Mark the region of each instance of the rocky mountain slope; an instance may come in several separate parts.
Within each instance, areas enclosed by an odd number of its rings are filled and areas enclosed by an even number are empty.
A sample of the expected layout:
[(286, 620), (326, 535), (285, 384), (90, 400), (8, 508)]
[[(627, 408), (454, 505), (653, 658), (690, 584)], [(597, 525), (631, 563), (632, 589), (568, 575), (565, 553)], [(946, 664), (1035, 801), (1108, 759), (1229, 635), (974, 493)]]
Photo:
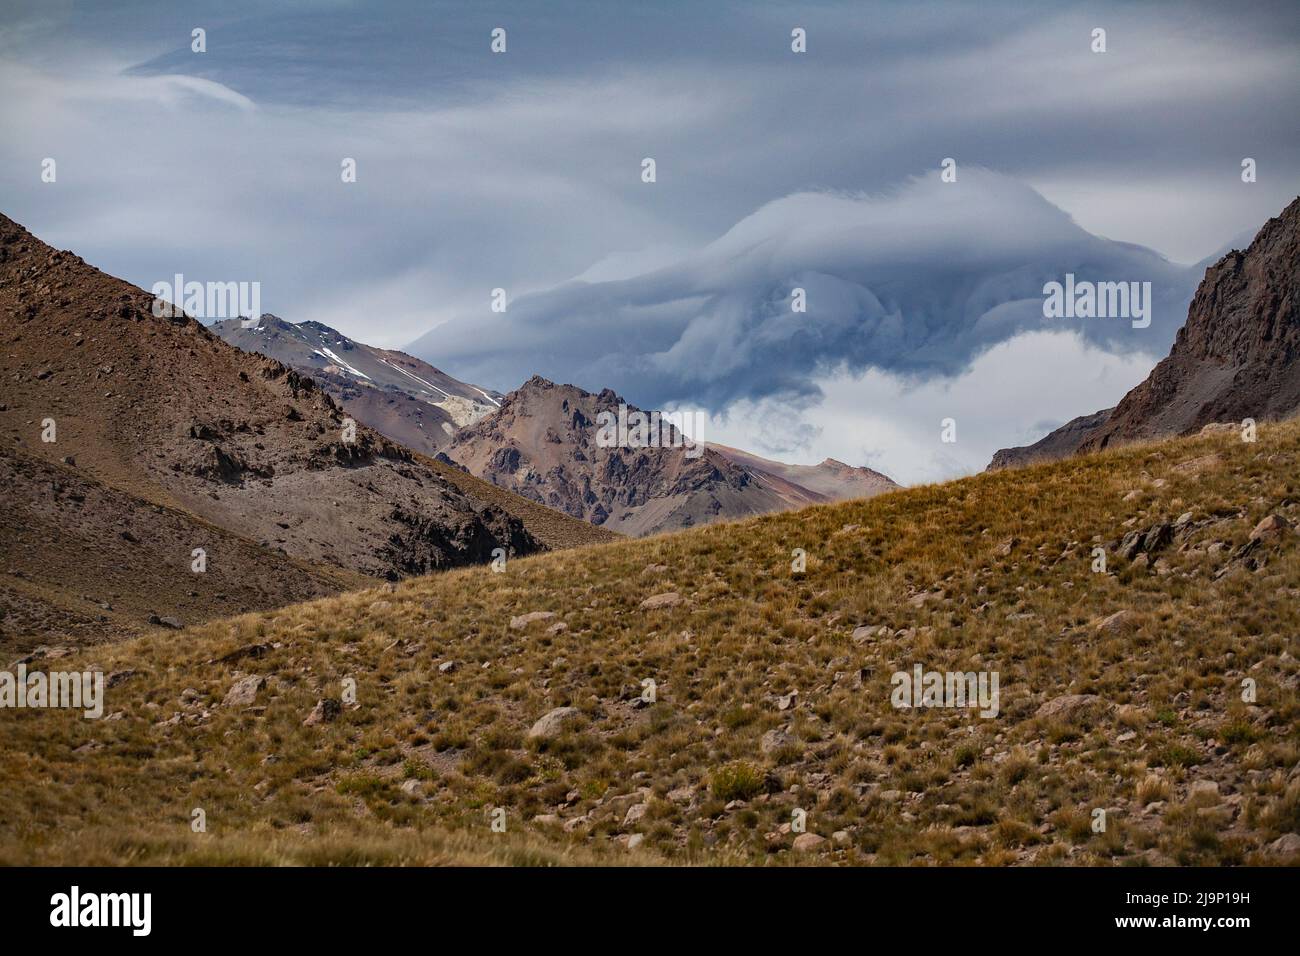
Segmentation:
[[(0, 863), (401, 864), (459, 861), (1057, 865), (1300, 864), (1300, 507), (1294, 485), (1300, 462), (1300, 422), (1263, 426), (1254, 445), (1220, 433), (1150, 444), (675, 534), (521, 558), (499, 574), (477, 566), (187, 629), (180, 641), (156, 634), (58, 659), (59, 668), (101, 667), (111, 678), (102, 721), (66, 711), (10, 712), (0, 743)], [(896, 674), (926, 672), (998, 675), (998, 705), (991, 717), (962, 706), (896, 706)], [(192, 808), (204, 807), (209, 832), (191, 832)], [(357, 680), (355, 704), (341, 700), (345, 677)], [(808, 552), (802, 574), (790, 566), (794, 548)]]
[(836, 463), (808, 468), (819, 490), (799, 486), (789, 477), (803, 471), (730, 449), (704, 445), (692, 454), (676, 439), (678, 447), (600, 447), (597, 439), (601, 412), (617, 415), (623, 400), (610, 389), (595, 394), (536, 376), (503, 399), (500, 410), (457, 433), (445, 453), (467, 470), (513, 492), (602, 527), (635, 536), (699, 525), (720, 519), (744, 517), (832, 500), (829, 490), (835, 487), (847, 495), (860, 490), (872, 493), (894, 487), (890, 480), (867, 469), (849, 469)]
[(1300, 410), (1300, 197), (1275, 218), (1268, 220), (1245, 251), (1233, 250), (1206, 271), (1168, 357), (1161, 361), (1146, 380), (1130, 391), (1115, 408), (1072, 421), (1031, 446), (999, 450), (990, 468), (1108, 447), (1116, 443), (1160, 436), (1189, 434), (1213, 422), (1279, 420)]
[(309, 375), (357, 420), (416, 451), (434, 455), (449, 442), (456, 429), (475, 422), (500, 406), (500, 394), (458, 381), (429, 364), (400, 351), (381, 349), (358, 342), (320, 323), (309, 321), (293, 324), (265, 313), (255, 325), (236, 318), (215, 322), (210, 328), (222, 339), (243, 350), (263, 354)]
[(988, 467), (991, 470), (1062, 458), (1077, 452), (1085, 439), (1107, 421), (1115, 409), (1110, 408), (1072, 419), (1031, 445), (1000, 449), (996, 451)]
[[(39, 548), (34, 532), (27, 533), (29, 548), (6, 549), (0, 575), (6, 613), (0, 633), (13, 641), (32, 634), (31, 622), (58, 619), (58, 607), (83, 601), (158, 612), (152, 616), (230, 613), (357, 582), (359, 575), (394, 578), (488, 559), (498, 546), (519, 556), (542, 546), (499, 492), (491, 502), (475, 496), (468, 480), (359, 425), (352, 431), (335, 402), (313, 381), (278, 361), (234, 349), (191, 318), (155, 318), (151, 295), (95, 269), (71, 253), (55, 251), (8, 218), (0, 217), (0, 433), (6, 446), (7, 498), (29, 511), (47, 507), (51, 482), (110, 509), (89, 516), (81, 503), (58, 508), (32, 526), (68, 542), (100, 526), (117, 536), (111, 546)], [(164, 565), (182, 569), (180, 578), (149, 593), (106, 595), (106, 569), (124, 540), (145, 550), (170, 542)], [(29, 604), (43, 600), (35, 585), (58, 588), (58, 581), (75, 588), (76, 595), (50, 596), (44, 611)], [(188, 571), (194, 548), (207, 549), (207, 572)], [(165, 556), (140, 556), (136, 564)]]

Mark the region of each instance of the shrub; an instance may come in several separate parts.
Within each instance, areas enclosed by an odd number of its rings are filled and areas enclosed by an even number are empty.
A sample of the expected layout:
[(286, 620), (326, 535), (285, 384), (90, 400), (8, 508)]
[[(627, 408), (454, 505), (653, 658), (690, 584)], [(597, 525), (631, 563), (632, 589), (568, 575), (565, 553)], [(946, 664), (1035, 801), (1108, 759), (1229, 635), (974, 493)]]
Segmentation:
[(750, 799), (761, 791), (763, 783), (763, 776), (754, 766), (742, 761), (730, 764), (719, 769), (712, 775), (710, 787), (712, 792), (717, 798), (728, 801), (736, 799)]

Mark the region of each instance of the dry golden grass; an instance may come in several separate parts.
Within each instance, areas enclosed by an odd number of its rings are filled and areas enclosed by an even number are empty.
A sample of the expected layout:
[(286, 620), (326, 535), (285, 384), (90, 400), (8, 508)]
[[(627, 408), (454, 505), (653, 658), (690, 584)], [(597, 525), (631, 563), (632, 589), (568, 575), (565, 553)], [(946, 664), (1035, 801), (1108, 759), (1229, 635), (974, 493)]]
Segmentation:
[[(1300, 571), (1294, 529), (1237, 556), (1258, 520), (1273, 513), (1300, 518), (1300, 424), (1264, 427), (1254, 445), (1223, 435), (1156, 444), (651, 539), (618, 542), (513, 561), (503, 573), (473, 568), (131, 641), (35, 667), (137, 672), (107, 692), (106, 719), (93, 722), (63, 711), (0, 711), (0, 863), (682, 863), (1247, 864), (1296, 861), (1269, 844), (1300, 829), (1297, 636)], [(920, 663), (928, 670), (998, 671), (1001, 713), (988, 720), (966, 710), (891, 707), (891, 674)], [(1190, 511), (1190, 523), (1144, 563), (1118, 557), (1118, 538)], [(356, 700), (332, 723), (301, 725), (319, 698), (341, 697), (345, 679), (356, 680)], [(550, 740), (527, 739), (533, 721), (561, 705), (581, 712)], [(1097, 705), (1067, 717), (1036, 717), (1040, 705), (1066, 694), (1097, 695)], [(247, 673), (267, 678), (251, 707), (219, 706), (234, 680)], [(825, 842), (808, 852), (794, 849), (796, 810)], [(675, 606), (642, 610), (642, 599), (675, 590)], [(512, 630), (510, 618), (539, 610), (555, 616)], [(215, 659), (255, 644), (266, 652), (224, 664)], [(1131, 618), (1107, 631), (1094, 622), (1126, 608)], [(1094, 546), (1107, 549), (1108, 571), (1092, 572)], [(207, 833), (190, 833), (193, 809), (206, 812)], [(792, 574), (792, 550), (807, 551), (807, 571)], [(1244, 677), (1256, 681), (1256, 703), (1241, 700)], [(504, 808), (506, 833), (491, 830), (493, 809)], [(656, 703), (639, 702), (646, 679), (655, 681)], [(1106, 809), (1106, 831), (1093, 832), (1094, 810)], [(862, 641), (851, 636), (862, 624), (878, 630)]]

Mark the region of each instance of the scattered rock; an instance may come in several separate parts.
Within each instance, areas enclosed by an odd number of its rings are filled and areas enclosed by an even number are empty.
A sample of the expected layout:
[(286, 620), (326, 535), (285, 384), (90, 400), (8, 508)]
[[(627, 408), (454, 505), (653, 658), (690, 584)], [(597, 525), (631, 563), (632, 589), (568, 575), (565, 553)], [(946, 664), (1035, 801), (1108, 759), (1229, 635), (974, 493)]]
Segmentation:
[(554, 612), (546, 611), (536, 611), (513, 617), (512, 618), (509, 625), (512, 630), (522, 630), (528, 627), (533, 622), (552, 619), (556, 616)]
[(1059, 719), (1069, 722), (1077, 720), (1087, 715), (1111, 711), (1115, 705), (1096, 695), (1072, 694), (1057, 697), (1045, 702), (1039, 707), (1035, 715), (1040, 718)]
[(341, 713), (341, 702), (334, 698), (319, 699), (309, 716), (303, 721), (303, 726), (311, 726), (335, 721)]
[(680, 596), (678, 592), (666, 592), (664, 593), (655, 595), (648, 597), (641, 602), (640, 609), (653, 609), (676, 606), (680, 601)]
[(259, 675), (249, 675), (234, 682), (222, 702), (222, 706), (246, 706), (255, 702), (257, 692), (265, 685), (265, 678)]
[(564, 723), (580, 714), (579, 710), (574, 707), (560, 707), (552, 710), (537, 720), (528, 731), (527, 738), (546, 740), (557, 736), (561, 731)]
[(796, 851), (803, 852), (814, 851), (818, 849), (826, 842), (825, 838), (813, 833), (802, 833), (793, 840), (792, 848)]

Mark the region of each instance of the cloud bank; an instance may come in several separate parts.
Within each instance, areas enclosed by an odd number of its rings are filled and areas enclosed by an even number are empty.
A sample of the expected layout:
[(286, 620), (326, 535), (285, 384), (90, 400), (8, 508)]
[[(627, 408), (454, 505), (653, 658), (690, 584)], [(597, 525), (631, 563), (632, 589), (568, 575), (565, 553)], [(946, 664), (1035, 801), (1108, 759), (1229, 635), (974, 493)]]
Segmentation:
[[(942, 182), (937, 169), (884, 194), (860, 196), (807, 192), (768, 203), (715, 240), (670, 266), (603, 282), (576, 281), (514, 300), (505, 313), (491, 314), (486, 301), (476, 312), (437, 328), (411, 347), (426, 358), (452, 364), (475, 380), (511, 382), (544, 367), (550, 376), (594, 389), (614, 382), (632, 401), (653, 406), (686, 402), (719, 410), (738, 401), (776, 398), (804, 406), (821, 395), (818, 380), (835, 370), (854, 376), (872, 368), (908, 381), (959, 376), (983, 351), (1029, 332), (1060, 331), (1077, 334), (1084, 343), (1114, 353), (1164, 354), (1181, 325), (1200, 273), (1138, 246), (1094, 237), (1035, 191), (1003, 175), (979, 169), (959, 169), (957, 182)], [(1044, 319), (1044, 285), (1072, 274), (1079, 281), (1151, 283), (1151, 326), (1137, 329), (1127, 318)]]

